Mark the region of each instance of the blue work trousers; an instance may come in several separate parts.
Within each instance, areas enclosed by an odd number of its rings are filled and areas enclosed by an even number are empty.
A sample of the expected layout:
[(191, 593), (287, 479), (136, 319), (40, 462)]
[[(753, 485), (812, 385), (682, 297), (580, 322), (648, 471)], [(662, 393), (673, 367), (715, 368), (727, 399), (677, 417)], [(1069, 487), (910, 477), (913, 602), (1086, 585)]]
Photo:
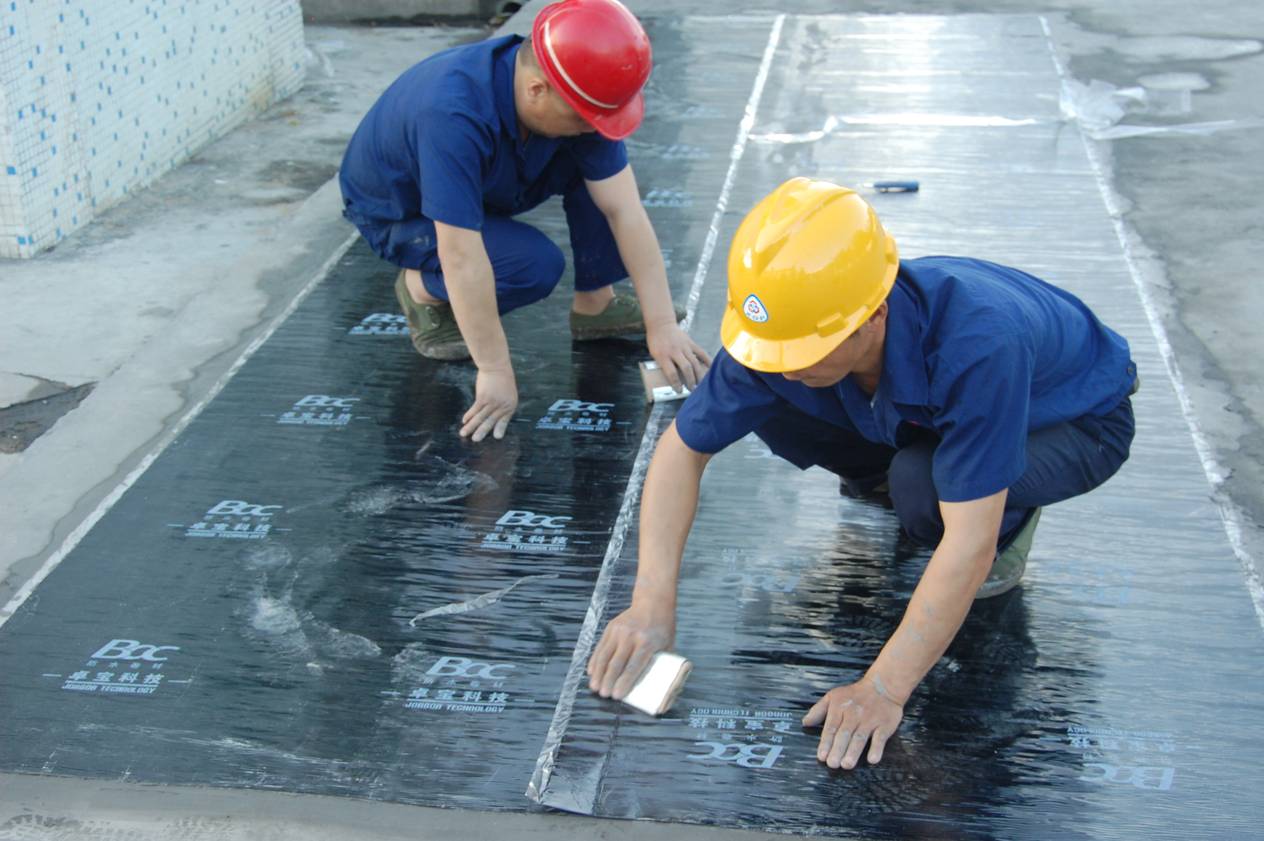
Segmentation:
[[(565, 269), (565, 258), (560, 248), (538, 229), (505, 215), (487, 214), (481, 233), (493, 269), (499, 312), (503, 314), (547, 297), (557, 285)], [(595, 204), (582, 177), (576, 169), (562, 182), (537, 186), (538, 195), (525, 197), (523, 211), (546, 199), (555, 186), (562, 196), (575, 262), (575, 290), (592, 291), (622, 280), (628, 276), (607, 220)], [(419, 269), (427, 292), (443, 301), (449, 299), (439, 258), (435, 225), (430, 219), (418, 217), (380, 228), (359, 227), (372, 247), (384, 259), (400, 267)]]
[[(755, 431), (773, 453), (803, 468), (818, 465), (843, 477), (845, 487), (872, 487), (887, 478), (892, 505), (904, 531), (915, 541), (925, 546), (937, 546), (944, 530), (931, 466), (939, 438), (929, 431), (918, 430), (904, 447), (894, 448), (869, 441), (858, 434), (809, 416), (786, 403), (777, 415)], [(1131, 399), (1126, 397), (1117, 408), (1103, 417), (1085, 416), (1028, 434), (1025, 471), (1009, 489), (997, 547), (1006, 547), (1034, 508), (1052, 504), (1091, 491), (1112, 476), (1127, 459), (1135, 430)]]

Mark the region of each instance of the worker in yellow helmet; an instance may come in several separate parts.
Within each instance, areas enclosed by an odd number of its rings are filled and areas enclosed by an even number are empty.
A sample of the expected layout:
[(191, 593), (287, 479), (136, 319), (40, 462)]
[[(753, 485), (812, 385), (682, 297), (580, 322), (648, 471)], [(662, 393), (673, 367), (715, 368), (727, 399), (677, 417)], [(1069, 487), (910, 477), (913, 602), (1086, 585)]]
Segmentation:
[(954, 638), (974, 599), (1000, 595), (1019, 583), (1041, 507), (1089, 491), (1113, 475), (1127, 458), (1135, 430), (1130, 397), (1137, 383), (1127, 341), (1101, 323), (1077, 297), (1019, 270), (967, 257), (930, 257), (900, 262), (895, 243), (867, 203), (852, 191), (827, 182), (795, 177), (756, 205), (735, 234), (729, 258), (728, 304), (720, 334), (725, 348), (658, 444), (643, 489), (638, 573), (630, 607), (609, 622), (587, 665), (592, 689), (604, 697), (623, 698), (654, 652), (673, 646), (679, 564), (697, 506), (700, 479), (710, 456), (753, 431), (777, 455), (804, 469), (818, 464), (840, 475), (842, 493), (858, 497), (885, 493), (908, 536), (935, 549), (902, 620), (862, 679), (826, 692), (804, 716), (805, 726), (822, 726), (816, 757), (832, 768), (854, 768), (868, 745), (868, 762), (878, 762), (912, 692)]

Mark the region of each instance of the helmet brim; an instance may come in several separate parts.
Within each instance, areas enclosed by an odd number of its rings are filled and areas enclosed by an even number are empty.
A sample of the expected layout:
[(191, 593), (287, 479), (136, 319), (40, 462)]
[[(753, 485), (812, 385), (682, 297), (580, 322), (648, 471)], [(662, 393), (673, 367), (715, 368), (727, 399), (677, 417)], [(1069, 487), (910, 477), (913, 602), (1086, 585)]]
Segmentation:
[(887, 244), (891, 259), (877, 295), (865, 309), (861, 318), (841, 329), (823, 336), (815, 333), (793, 339), (775, 340), (761, 338), (746, 329), (747, 320), (731, 302), (722, 317), (721, 330), (721, 341), (730, 356), (745, 367), (764, 373), (783, 373), (801, 370), (816, 364), (840, 345), (871, 317), (888, 297), (898, 275), (899, 261), (894, 240), (888, 239)]
[(596, 109), (590, 106), (586, 109), (580, 106), (587, 104), (567, 99), (568, 103), (601, 135), (609, 140), (620, 141), (633, 134), (642, 123), (644, 114), (644, 95), (639, 93), (617, 110)]
[(855, 330), (845, 331), (826, 337), (811, 335), (790, 340), (776, 341), (762, 339), (745, 329), (744, 324), (745, 318), (735, 309), (730, 307), (723, 315), (721, 327), (721, 341), (730, 356), (746, 368), (765, 373), (782, 373), (804, 369), (820, 361), (843, 342)]
[(544, 43), (544, 27), (549, 18), (560, 8), (560, 4), (553, 4), (541, 10), (534, 21), (531, 36), (536, 61), (552, 87), (565, 102), (602, 136), (613, 141), (623, 140), (635, 132), (643, 120), (645, 106), (643, 93), (639, 92), (618, 108), (609, 109), (596, 106), (574, 93), (553, 62)]

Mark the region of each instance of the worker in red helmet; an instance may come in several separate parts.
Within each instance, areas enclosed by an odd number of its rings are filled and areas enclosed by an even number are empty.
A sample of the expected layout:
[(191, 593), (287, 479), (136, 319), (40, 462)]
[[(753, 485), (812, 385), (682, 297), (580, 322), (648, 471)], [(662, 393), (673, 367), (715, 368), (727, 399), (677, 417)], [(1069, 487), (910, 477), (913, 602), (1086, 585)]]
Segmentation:
[[(570, 330), (576, 341), (644, 332), (650, 353), (673, 383), (693, 387), (705, 371), (710, 358), (677, 324), (684, 314), (673, 305), (659, 243), (642, 203), (623, 140), (639, 127), (644, 111), (642, 89), (651, 71), (650, 42), (636, 18), (616, 0), (564, 0), (540, 10), (529, 41), (517, 36), (495, 38), (441, 52), (405, 71), (369, 110), (349, 143), (339, 174), (345, 213), (379, 256), (400, 268), (395, 287), (416, 351), (431, 359), (472, 359), (478, 369), (474, 402), (463, 416), (460, 434), (476, 440), (503, 436), (518, 404), (517, 386), (500, 315), (548, 296), (565, 269), (561, 249), (540, 231), (512, 217), (561, 194), (575, 261)], [(636, 296), (616, 293), (613, 285), (630, 276)]]

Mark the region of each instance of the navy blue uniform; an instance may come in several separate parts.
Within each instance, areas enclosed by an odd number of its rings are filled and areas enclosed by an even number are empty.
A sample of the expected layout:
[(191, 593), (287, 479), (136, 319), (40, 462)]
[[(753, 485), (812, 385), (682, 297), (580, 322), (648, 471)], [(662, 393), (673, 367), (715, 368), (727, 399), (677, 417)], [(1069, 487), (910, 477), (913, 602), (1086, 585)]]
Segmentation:
[(1059, 501), (1094, 488), (1115, 472), (1127, 457), (1134, 430), (1129, 394), (1137, 377), (1126, 340), (1104, 325), (1077, 297), (1016, 269), (969, 258), (929, 257), (903, 262), (890, 296), (881, 377), (875, 394), (867, 395), (849, 376), (830, 388), (818, 388), (745, 368), (721, 350), (700, 386), (683, 404), (675, 422), (683, 442), (695, 451), (713, 453), (754, 431), (775, 452), (803, 469), (817, 464), (857, 480), (884, 470), (889, 472), (892, 500), (908, 533), (932, 545), (943, 534), (937, 503), (969, 501), (1010, 489), (1002, 535), (1014, 531), (1030, 508)]
[(628, 165), (624, 144), (592, 134), (566, 138), (521, 137), (513, 96), (514, 65), (522, 38), (510, 35), (444, 51), (415, 65), (391, 85), (365, 116), (349, 144), (339, 174), (346, 217), (355, 224), (378, 255), (398, 266), (420, 270), (428, 292), (446, 301), (447, 295), (437, 251), (434, 221), (482, 232), (497, 282), (497, 295), (502, 313), (546, 296), (559, 280), (564, 264), (561, 250), (538, 230), (509, 218), (537, 206), (551, 196), (562, 195), (576, 261), (576, 289), (591, 290), (627, 277), (607, 222), (590, 197), (583, 181), (599, 181), (617, 174)]

